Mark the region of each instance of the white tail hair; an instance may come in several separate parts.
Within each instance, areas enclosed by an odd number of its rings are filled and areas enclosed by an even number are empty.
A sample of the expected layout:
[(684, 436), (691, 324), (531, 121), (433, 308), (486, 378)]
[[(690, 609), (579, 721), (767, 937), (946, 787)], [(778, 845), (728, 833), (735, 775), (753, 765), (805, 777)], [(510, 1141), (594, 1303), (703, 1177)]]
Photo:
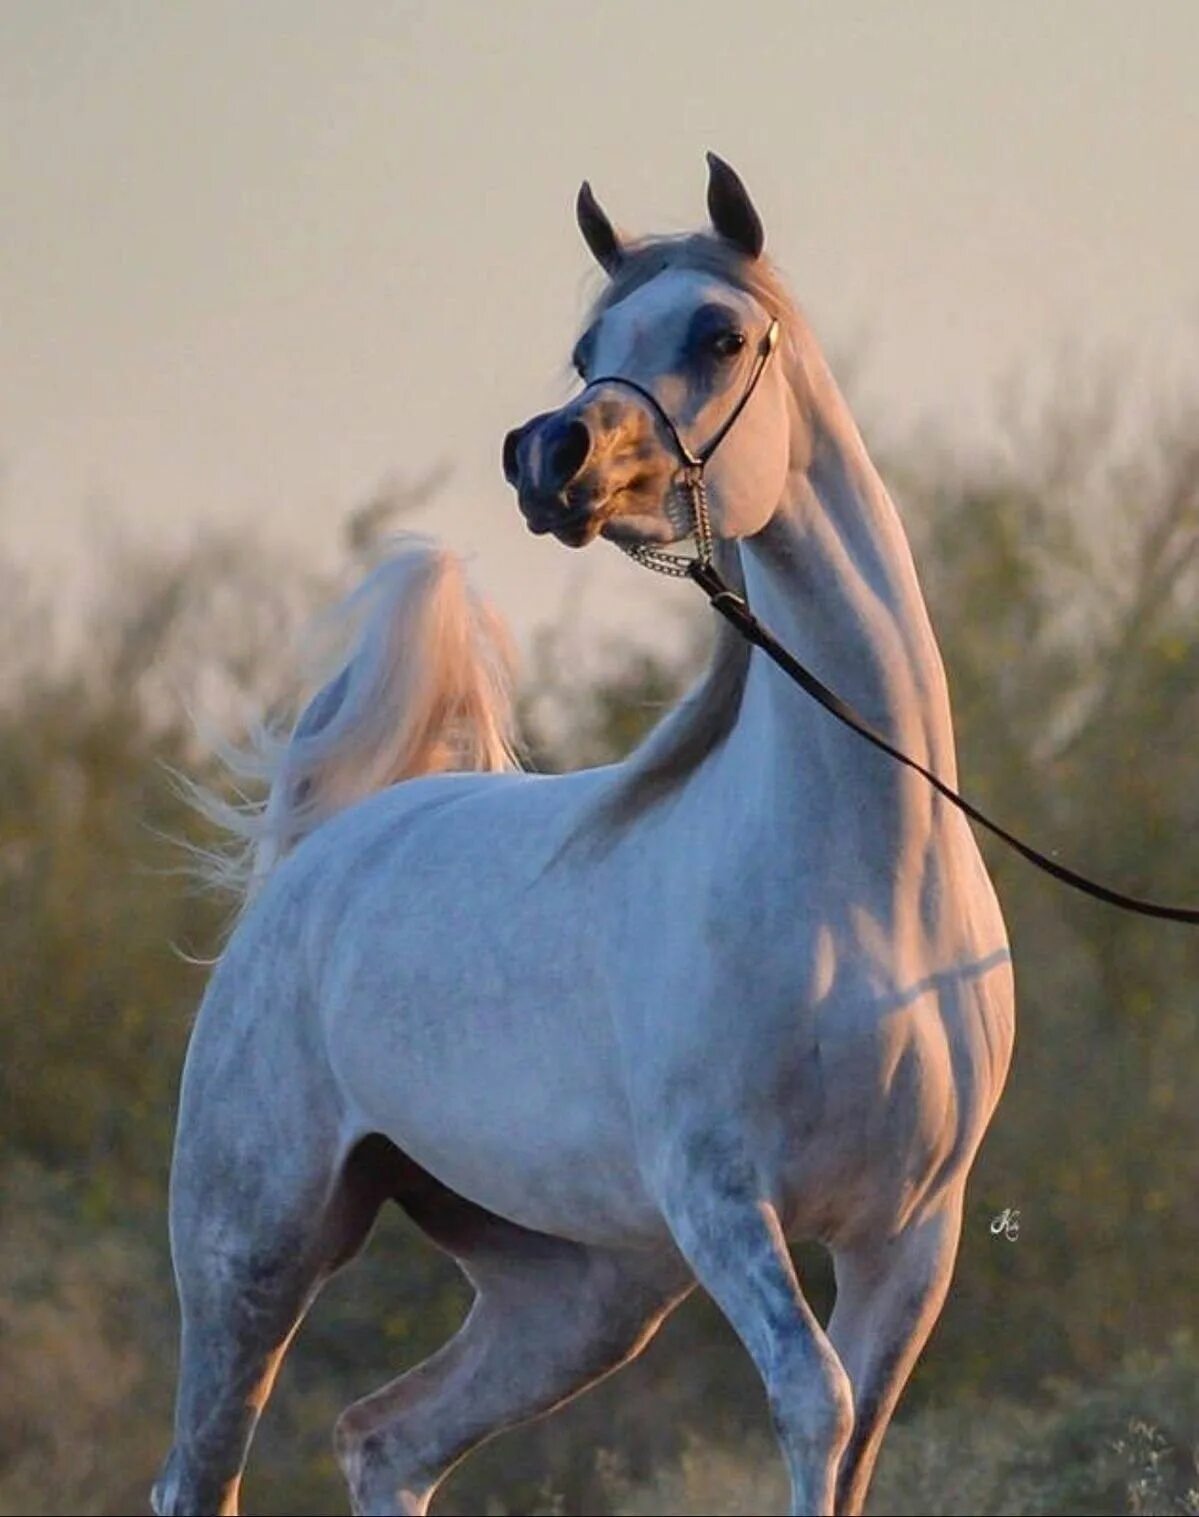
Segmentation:
[(511, 639), (499, 614), (469, 586), (461, 558), (427, 540), (407, 536), (335, 610), (319, 619), (318, 630), (338, 632), (343, 651), (349, 634), (352, 650), (305, 708), (290, 733), (259, 722), (246, 747), (217, 743), (219, 757), (238, 782), (268, 786), (265, 799), (231, 802), (202, 786), (188, 784), (188, 793), (199, 810), (227, 834), (226, 848), (200, 852), (200, 874), (210, 883), (248, 900), (280, 859), (331, 816), (372, 793), (409, 778), (445, 771), (494, 772), (515, 769), (513, 693), (514, 661)]

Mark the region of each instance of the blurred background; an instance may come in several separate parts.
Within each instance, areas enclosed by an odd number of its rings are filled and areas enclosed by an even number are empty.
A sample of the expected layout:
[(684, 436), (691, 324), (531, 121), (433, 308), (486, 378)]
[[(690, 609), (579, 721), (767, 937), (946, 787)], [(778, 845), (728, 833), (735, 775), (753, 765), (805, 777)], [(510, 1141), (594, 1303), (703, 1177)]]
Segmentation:
[[(1001, 818), (1100, 878), (1170, 899), (1199, 896), (1199, 224), (1198, 10), (1191, 4), (766, 4), (443, 5), (9, 2), (0, 11), (0, 1062), (0, 1514), (139, 1512), (168, 1439), (176, 1334), (163, 1210), (177, 1079), (191, 1019), (228, 913), (189, 884), (175, 838), (209, 842), (171, 786), (170, 768), (214, 778), (196, 720), (236, 737), (259, 705), (283, 713), (300, 687), (297, 630), (360, 572), (386, 531), (413, 527), (464, 550), (522, 642), (525, 747), (542, 769), (605, 761), (626, 752), (703, 663), (707, 621), (689, 598), (598, 545), (582, 555), (525, 535), (497, 466), (503, 431), (569, 393), (566, 358), (594, 282), (570, 210), (582, 176), (631, 231), (672, 230), (701, 220), (706, 147), (737, 165), (764, 215), (769, 244), (826, 345), (909, 528), (951, 677), (965, 789)], [(1198, 1513), (1199, 935), (1105, 911), (987, 848), (1012, 931), (1021, 1008), (1013, 1076), (975, 1172), (956, 1286), (884, 1451), (872, 1503), (876, 1513)], [(754, 1372), (709, 1304), (689, 1301), (637, 1365), (547, 1422), (500, 1440), (462, 1466), (438, 1500), (443, 1513), (753, 1512), (783, 1508), (782, 1479)], [(339, 1408), (440, 1344), (467, 1304), (455, 1272), (397, 1217), (385, 1218), (363, 1260), (327, 1290), (291, 1353), (255, 1448), (243, 1497), (250, 1513), (344, 1511), (329, 1435)], [(812, 1298), (828, 1308), (829, 1271), (818, 1250), (800, 1257)], [(1018, 1238), (991, 1231), (1004, 1209), (1020, 1212)]]

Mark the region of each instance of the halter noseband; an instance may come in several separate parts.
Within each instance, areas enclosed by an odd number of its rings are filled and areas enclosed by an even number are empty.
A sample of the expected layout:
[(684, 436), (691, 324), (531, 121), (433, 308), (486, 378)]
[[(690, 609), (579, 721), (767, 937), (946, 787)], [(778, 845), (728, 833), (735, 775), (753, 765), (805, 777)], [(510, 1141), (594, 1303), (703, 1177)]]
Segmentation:
[(712, 536), (704, 479), (704, 468), (741, 415), (752, 396), (778, 343), (779, 319), (774, 316), (760, 342), (753, 369), (739, 400), (716, 432), (698, 453), (693, 453), (683, 440), (674, 421), (651, 390), (635, 381), (620, 375), (601, 376), (588, 382), (583, 392), (599, 385), (619, 385), (631, 390), (647, 403), (667, 430), (682, 464), (681, 484), (687, 495), (691, 511), (691, 532), (695, 539), (697, 554), (694, 558), (641, 544), (616, 543), (624, 552), (646, 567), (666, 575), (681, 578), (690, 574), (694, 564), (709, 565), (712, 558)]

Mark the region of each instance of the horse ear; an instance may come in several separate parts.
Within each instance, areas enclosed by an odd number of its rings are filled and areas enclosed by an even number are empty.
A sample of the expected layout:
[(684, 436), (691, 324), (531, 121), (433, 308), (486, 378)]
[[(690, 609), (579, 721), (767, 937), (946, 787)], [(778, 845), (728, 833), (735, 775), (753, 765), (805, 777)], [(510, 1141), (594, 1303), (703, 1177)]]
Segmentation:
[(709, 169), (707, 201), (712, 224), (717, 233), (751, 259), (759, 257), (764, 247), (764, 232), (760, 218), (741, 179), (731, 167), (714, 153), (708, 152), (706, 156)]
[(619, 235), (606, 214), (595, 198), (588, 182), (584, 180), (579, 191), (576, 203), (576, 213), (579, 226), (588, 247), (605, 272), (613, 277), (624, 259), (624, 249)]

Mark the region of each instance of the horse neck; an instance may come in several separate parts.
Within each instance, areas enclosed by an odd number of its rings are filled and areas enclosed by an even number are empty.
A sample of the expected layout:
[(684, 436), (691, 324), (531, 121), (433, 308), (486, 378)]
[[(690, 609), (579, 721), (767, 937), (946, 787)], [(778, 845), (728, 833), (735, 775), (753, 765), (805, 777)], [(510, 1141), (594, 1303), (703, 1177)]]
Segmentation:
[[(897, 745), (955, 784), (956, 764), (944, 671), (901, 522), (832, 377), (817, 356), (803, 389), (812, 444), (807, 460), (792, 472), (782, 503), (765, 530), (740, 546), (749, 599), (756, 613), (798, 657)], [(883, 825), (901, 850), (896, 822), (905, 835), (927, 837), (931, 816), (931, 794), (923, 782), (867, 747), (806, 698), (764, 655), (754, 653), (740, 718), (727, 748), (735, 772), (760, 772), (765, 763), (768, 782), (755, 788), (770, 813), (771, 828), (796, 807), (797, 784), (807, 798), (802, 825), (810, 828), (813, 810), (825, 817), (836, 810), (849, 838), (859, 828), (867, 838)]]

